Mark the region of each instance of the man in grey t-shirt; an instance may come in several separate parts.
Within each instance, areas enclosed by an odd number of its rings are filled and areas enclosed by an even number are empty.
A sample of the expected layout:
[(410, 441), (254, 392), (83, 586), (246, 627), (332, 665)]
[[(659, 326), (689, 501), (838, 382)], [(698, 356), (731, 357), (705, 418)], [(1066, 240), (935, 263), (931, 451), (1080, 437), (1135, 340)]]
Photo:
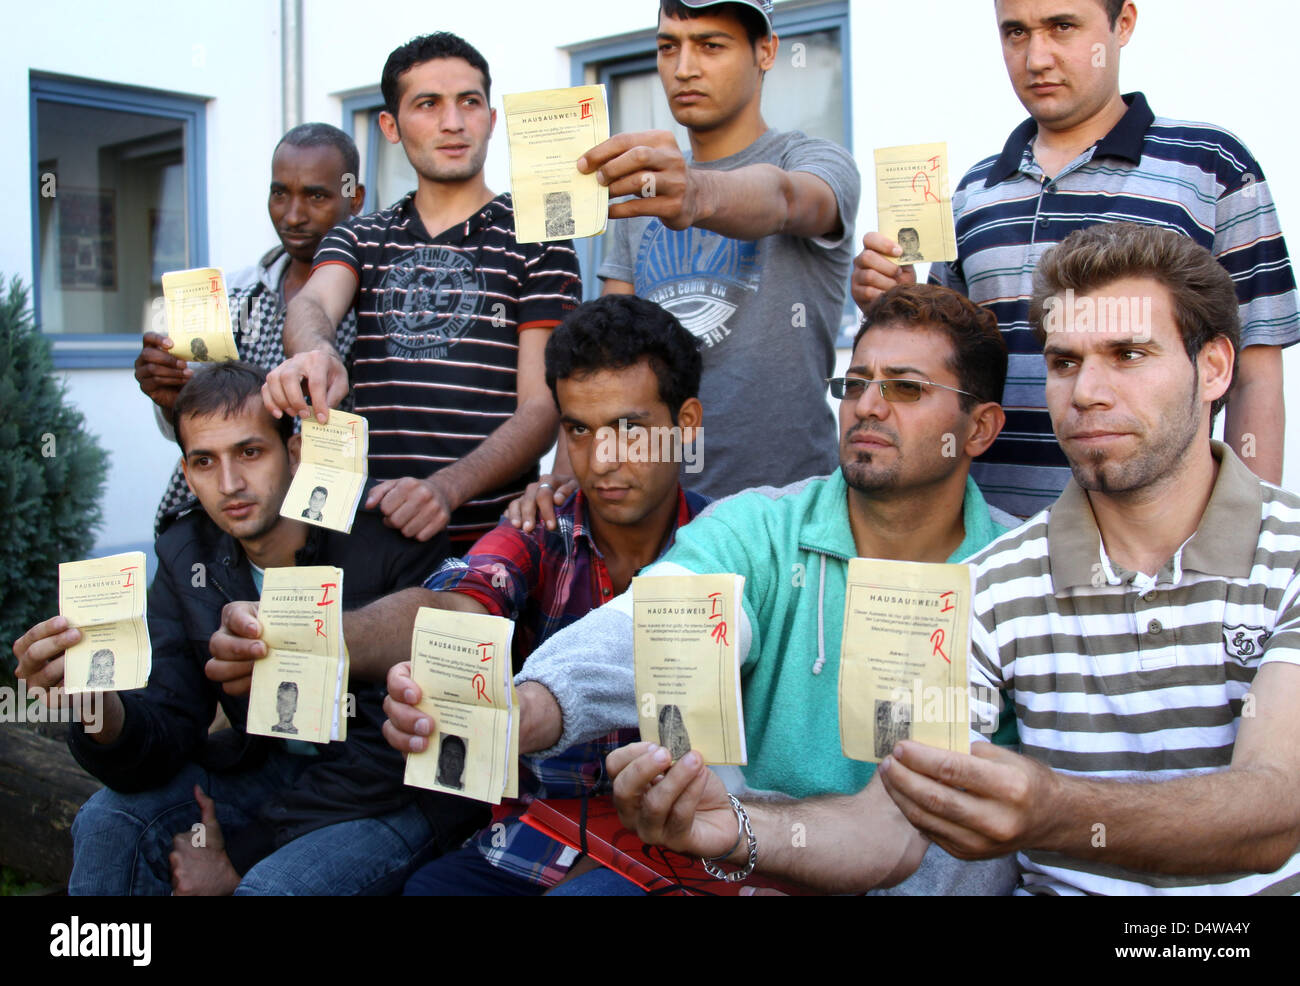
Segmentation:
[[(825, 398), (825, 379), (833, 373), (834, 347), (850, 271), (860, 178), (851, 154), (833, 142), (768, 129), (760, 113), (761, 80), (776, 58), (778, 39), (772, 32), (769, 1), (660, 0), (657, 66), (674, 118), (689, 131), (690, 158), (684, 157), (669, 131), (620, 134), (590, 150), (578, 163), (580, 172), (594, 172), (613, 197), (633, 196), (611, 204), (606, 259), (599, 271), (605, 293), (634, 293), (668, 308), (701, 342), (705, 358), (700, 398), (710, 412), (699, 460), (703, 472), (686, 477), (692, 488), (717, 498), (757, 484), (781, 486), (837, 467), (836, 427)], [(531, 529), (532, 502), (524, 502), (522, 514), (512, 504), (510, 516)], [(536, 503), (546, 521), (553, 519), (549, 489)], [(561, 444), (554, 473), (567, 479), (567, 458)]]
[[(834, 349), (852, 256), (852, 219), (857, 207), (859, 178), (851, 157), (838, 145), (797, 133), (768, 130), (739, 152), (719, 159), (692, 163), (691, 168), (708, 175), (734, 173), (751, 165), (773, 165), (787, 173), (814, 176), (834, 199), (836, 222), (845, 235), (802, 236), (773, 233), (732, 238), (706, 228), (671, 229), (658, 217), (624, 218), (612, 226), (606, 258), (599, 271), (606, 292), (631, 291), (668, 309), (702, 342), (704, 364), (700, 399), (711, 411), (700, 458), (704, 471), (690, 480), (692, 487), (715, 498), (760, 485), (783, 486), (802, 478), (829, 473), (837, 467), (834, 419), (824, 398), (825, 379), (833, 373)], [(777, 224), (773, 215), (758, 213), (751, 218)]]

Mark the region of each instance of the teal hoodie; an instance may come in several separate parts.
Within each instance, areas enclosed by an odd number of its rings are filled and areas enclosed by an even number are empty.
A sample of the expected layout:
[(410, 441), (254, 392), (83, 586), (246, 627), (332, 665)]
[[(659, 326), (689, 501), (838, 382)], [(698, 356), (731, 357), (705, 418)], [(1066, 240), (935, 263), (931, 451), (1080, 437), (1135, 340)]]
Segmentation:
[[(857, 555), (848, 517), (848, 488), (839, 470), (829, 476), (811, 479), (779, 489), (759, 487), (715, 502), (679, 531), (673, 548), (641, 575), (736, 573), (745, 577), (740, 645), (748, 765), (742, 769), (747, 787), (797, 797), (861, 791), (874, 773), (875, 765), (847, 759), (841, 751), (838, 723), (838, 670), (848, 561)], [(546, 756), (614, 729), (636, 726), (630, 591), (552, 637), (531, 656), (516, 681), (536, 680), (552, 691), (563, 712), (564, 732), (554, 748), (535, 755)], [(963, 508), (965, 539), (948, 561), (961, 562), (1019, 523), (1013, 516), (989, 508), (975, 483), (968, 478)]]
[[(855, 793), (871, 779), (877, 765), (848, 759), (842, 754), (838, 715), (838, 679), (848, 562), (858, 554), (849, 524), (847, 484), (839, 472), (781, 489), (758, 489), (716, 502), (678, 533), (678, 541), (661, 562), (698, 573), (733, 572), (746, 576), (742, 604), (749, 624), (748, 647), (742, 651), (743, 701), (749, 764), (742, 769), (748, 787), (802, 797), (834, 792)], [(1018, 523), (1008, 515), (998, 524), (974, 482), (968, 478), (963, 508), (965, 539), (947, 561), (962, 562)], [(743, 648), (747, 634), (742, 625), (740, 639)], [(642, 573), (653, 576), (660, 565)]]

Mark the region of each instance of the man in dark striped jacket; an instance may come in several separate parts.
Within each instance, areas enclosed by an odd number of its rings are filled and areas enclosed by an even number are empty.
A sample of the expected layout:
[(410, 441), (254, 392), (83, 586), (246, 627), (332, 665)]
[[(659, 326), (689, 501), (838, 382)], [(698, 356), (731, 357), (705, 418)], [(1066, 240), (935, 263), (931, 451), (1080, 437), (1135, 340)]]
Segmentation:
[[(1032, 0), (998, 0), (996, 7), (1004, 59), (1015, 93), (1032, 116), (1013, 132), (1000, 153), (976, 164), (963, 178), (953, 197), (959, 256), (955, 263), (933, 265), (929, 277), (993, 309), (1007, 340), (1011, 358), (1003, 402), (1008, 423), (996, 443), (971, 470), (990, 502), (1023, 518), (1053, 503), (1069, 477), (1068, 463), (1053, 438), (1044, 399), (1044, 367), (1028, 315), (1033, 273), (1043, 254), (1073, 231), (1101, 222), (1134, 221), (1177, 230), (1211, 251), (1235, 280), (1242, 330), (1237, 382), (1225, 415), (1225, 441), (1262, 479), (1281, 482), (1284, 429), (1281, 349), (1300, 339), (1295, 280), (1264, 171), (1237, 137), (1220, 127), (1156, 117), (1141, 93), (1120, 94), (1118, 57), (1135, 29), (1137, 13), (1133, 0), (1063, 0), (1045, 5)], [(863, 307), (894, 283), (914, 279), (915, 271), (892, 262), (902, 251), (881, 233), (870, 233), (856, 262), (853, 295)]]

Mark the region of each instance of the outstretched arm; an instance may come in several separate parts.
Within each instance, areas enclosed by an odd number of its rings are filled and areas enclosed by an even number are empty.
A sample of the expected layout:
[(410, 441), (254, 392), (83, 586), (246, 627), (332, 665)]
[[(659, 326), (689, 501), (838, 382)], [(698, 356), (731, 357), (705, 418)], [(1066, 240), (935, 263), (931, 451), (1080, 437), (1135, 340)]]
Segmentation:
[(286, 413), (305, 417), (309, 409), (302, 392), (305, 383), (311, 400), (311, 409), (322, 424), (327, 422), (329, 408), (337, 405), (348, 393), (349, 383), (343, 361), (336, 344), (338, 326), (352, 305), (358, 281), (352, 269), (342, 264), (332, 263), (318, 268), (287, 307), (283, 336), (287, 360), (271, 371), (263, 388), (263, 400), (269, 412), (277, 418)]
[[(1241, 871), (1272, 872), (1284, 865), (1300, 845), (1300, 718), (1293, 713), (1300, 700), (1300, 665), (1272, 662), (1258, 670), (1249, 696), (1254, 716), (1243, 716), (1228, 770), (1155, 782), (1095, 780), (1061, 774), (1037, 761), (987, 743), (974, 744), (971, 755), (960, 755), (905, 740), (880, 766), (885, 788), (909, 821), (954, 856), (967, 859), (989, 858), (1020, 849), (1040, 849), (1147, 871), (1174, 874), (1212, 874)], [(1105, 826), (1105, 843), (1094, 839), (1097, 823)]]
[(618, 134), (587, 152), (577, 163), (580, 173), (596, 173), (599, 182), (609, 187), (610, 196), (635, 196), (610, 205), (609, 216), (614, 219), (636, 216), (657, 216), (668, 228), (683, 229), (694, 225), (735, 239), (752, 240), (773, 234), (836, 239), (843, 235), (844, 224), (834, 192), (824, 179), (808, 172), (786, 171), (772, 164), (756, 164), (730, 171), (713, 171), (689, 167), (670, 131)]
[[(794, 801), (747, 801), (743, 803), (755, 835), (758, 871), (830, 893), (851, 893), (896, 884), (916, 870), (929, 843), (908, 823), (875, 777), (859, 794)], [(615, 751), (607, 759), (607, 770), (615, 777), (614, 798), (622, 823), (649, 843), (665, 846), (681, 853), (713, 858), (732, 850), (725, 861), (739, 868), (748, 863), (748, 839), (738, 836), (737, 819), (720, 778), (705, 766), (698, 752), (692, 751), (671, 767), (668, 750), (654, 743), (635, 743)]]

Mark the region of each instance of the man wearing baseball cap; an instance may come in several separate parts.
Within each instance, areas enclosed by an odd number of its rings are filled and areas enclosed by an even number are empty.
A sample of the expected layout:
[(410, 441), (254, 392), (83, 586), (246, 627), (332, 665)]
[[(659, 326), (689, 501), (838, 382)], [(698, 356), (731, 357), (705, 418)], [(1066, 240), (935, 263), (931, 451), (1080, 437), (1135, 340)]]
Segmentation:
[[(579, 171), (596, 174), (612, 195), (605, 258), (599, 270), (604, 293), (634, 293), (669, 309), (702, 343), (704, 361), (701, 400), (712, 411), (695, 488), (715, 498), (758, 485), (780, 486), (837, 469), (836, 425), (824, 398), (824, 380), (833, 374), (834, 352), (853, 251), (852, 237), (860, 190), (858, 170), (848, 150), (827, 140), (767, 128), (760, 106), (763, 77), (779, 55), (768, 0), (718, 3), (701, 0), (659, 0), (657, 67), (674, 119), (688, 130), (690, 149), (685, 156), (668, 130), (619, 134), (588, 151), (578, 162)], [(536, 506), (550, 526), (555, 505), (569, 490), (540, 495)], [(530, 529), (534, 504), (527, 496), (511, 517)], [(763, 435), (763, 454), (755, 455), (755, 435)]]

